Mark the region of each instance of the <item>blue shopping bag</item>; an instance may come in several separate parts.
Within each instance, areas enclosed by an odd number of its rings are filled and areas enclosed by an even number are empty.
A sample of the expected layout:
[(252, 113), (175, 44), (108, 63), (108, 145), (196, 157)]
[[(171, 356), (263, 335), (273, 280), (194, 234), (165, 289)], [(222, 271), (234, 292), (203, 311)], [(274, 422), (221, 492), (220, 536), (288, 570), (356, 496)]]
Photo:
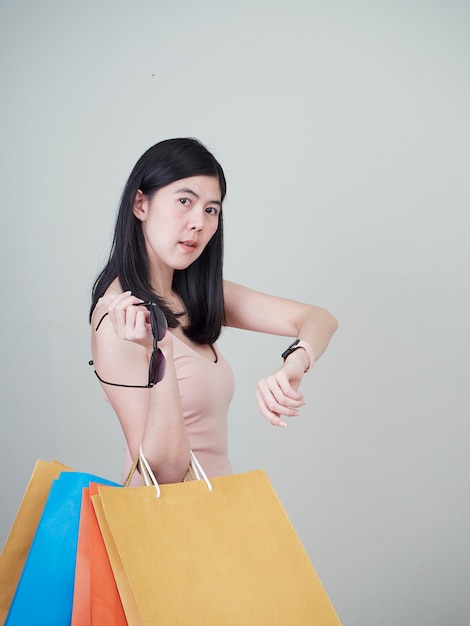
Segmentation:
[(69, 626), (71, 622), (76, 558), (82, 494), (82, 489), (89, 486), (91, 482), (104, 485), (119, 486), (118, 484), (91, 474), (76, 472), (62, 472), (52, 485), (17, 587), (6, 621), (4, 626)]

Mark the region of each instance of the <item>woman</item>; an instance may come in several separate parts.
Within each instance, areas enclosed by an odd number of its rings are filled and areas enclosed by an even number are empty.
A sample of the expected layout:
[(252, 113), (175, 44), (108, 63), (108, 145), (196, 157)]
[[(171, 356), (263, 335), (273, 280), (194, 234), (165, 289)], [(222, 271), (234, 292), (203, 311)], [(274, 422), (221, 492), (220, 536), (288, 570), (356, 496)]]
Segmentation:
[[(224, 280), (222, 274), (223, 231), (222, 206), (227, 188), (223, 170), (211, 153), (195, 139), (170, 139), (152, 146), (136, 163), (122, 195), (110, 258), (94, 285), (90, 317), (92, 328), (92, 352), (95, 371), (120, 421), (127, 443), (127, 467), (142, 448), (159, 482), (165, 483), (182, 481), (187, 473), (191, 448), (209, 476), (231, 473), (227, 450), (227, 412), (233, 393), (233, 377), (230, 368), (215, 344), (223, 325), (297, 338), (301, 342), (284, 352), (279, 369), (258, 383), (256, 394), (260, 412), (273, 426), (286, 426), (283, 416), (297, 416), (305, 400), (298, 389), (304, 375), (324, 351), (337, 326), (336, 320), (322, 308), (263, 294)], [(149, 386), (149, 360), (153, 369), (160, 367), (158, 385)], [(165, 333), (165, 317), (170, 331)], [(167, 369), (163, 377), (163, 358)]]

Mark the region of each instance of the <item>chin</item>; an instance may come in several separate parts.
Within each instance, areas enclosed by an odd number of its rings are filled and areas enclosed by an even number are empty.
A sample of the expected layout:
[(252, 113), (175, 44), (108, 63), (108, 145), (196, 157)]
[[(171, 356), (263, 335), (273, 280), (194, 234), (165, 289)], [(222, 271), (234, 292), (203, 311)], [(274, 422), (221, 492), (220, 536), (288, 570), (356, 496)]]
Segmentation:
[(173, 268), (176, 272), (177, 270), (181, 271), (186, 269), (196, 261), (196, 259), (189, 259), (185, 262), (182, 262), (174, 264)]

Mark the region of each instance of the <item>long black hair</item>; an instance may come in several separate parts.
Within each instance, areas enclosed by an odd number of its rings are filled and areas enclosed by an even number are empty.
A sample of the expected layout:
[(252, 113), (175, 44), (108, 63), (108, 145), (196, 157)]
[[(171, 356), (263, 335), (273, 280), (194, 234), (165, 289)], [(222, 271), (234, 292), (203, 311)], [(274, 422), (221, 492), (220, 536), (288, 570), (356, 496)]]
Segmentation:
[[(170, 328), (179, 326), (178, 315), (172, 312), (165, 300), (155, 293), (150, 284), (150, 271), (141, 222), (134, 216), (133, 209), (138, 189), (150, 197), (163, 187), (183, 178), (206, 175), (216, 177), (219, 181), (222, 201), (226, 193), (226, 181), (222, 167), (202, 143), (192, 138), (178, 138), (161, 141), (147, 150), (136, 163), (125, 186), (120, 203), (110, 255), (107, 263), (93, 285), (90, 318), (98, 300), (117, 277), (123, 290), (132, 292), (136, 297), (157, 302), (167, 319)], [(184, 270), (175, 270), (172, 287), (184, 303), (189, 321), (188, 326), (183, 329), (187, 336), (199, 344), (214, 343), (219, 336), (224, 319), (223, 288), (223, 218), (220, 210), (218, 228), (199, 258)]]

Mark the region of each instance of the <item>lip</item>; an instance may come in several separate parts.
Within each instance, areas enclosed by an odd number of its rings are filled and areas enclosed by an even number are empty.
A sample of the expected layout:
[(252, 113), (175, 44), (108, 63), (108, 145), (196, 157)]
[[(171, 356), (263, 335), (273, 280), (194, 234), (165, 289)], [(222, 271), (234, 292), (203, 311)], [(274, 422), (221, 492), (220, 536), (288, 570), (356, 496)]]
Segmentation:
[(190, 252), (194, 252), (197, 248), (199, 243), (195, 240), (183, 240), (185, 241), (180, 241), (179, 243), (185, 251)]

